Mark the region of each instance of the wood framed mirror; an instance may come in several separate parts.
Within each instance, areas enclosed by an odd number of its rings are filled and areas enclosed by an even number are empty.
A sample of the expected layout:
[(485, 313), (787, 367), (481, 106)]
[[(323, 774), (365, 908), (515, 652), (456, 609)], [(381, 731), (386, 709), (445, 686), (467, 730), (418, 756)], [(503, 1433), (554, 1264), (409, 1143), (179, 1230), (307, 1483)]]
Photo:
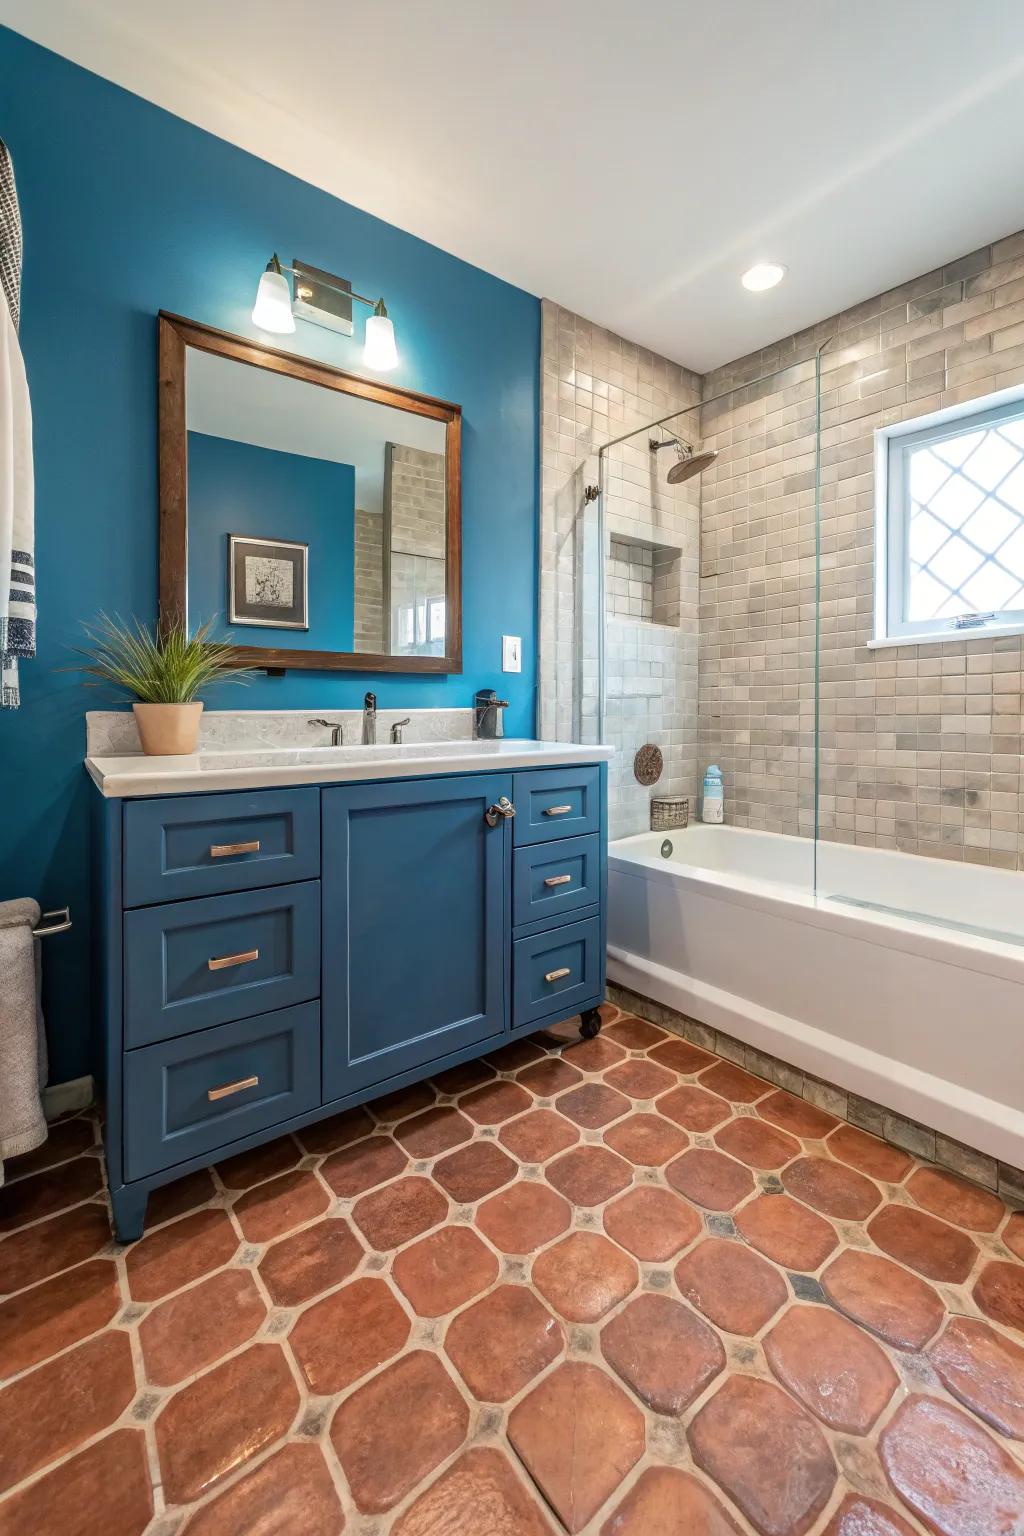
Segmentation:
[(231, 636), (242, 665), (275, 672), (292, 669), (449, 673), (461, 672), (461, 411), (458, 405), (365, 378), (161, 311), (159, 318), (159, 596), (161, 624), (183, 617), (190, 627), (213, 618), (215, 636)]

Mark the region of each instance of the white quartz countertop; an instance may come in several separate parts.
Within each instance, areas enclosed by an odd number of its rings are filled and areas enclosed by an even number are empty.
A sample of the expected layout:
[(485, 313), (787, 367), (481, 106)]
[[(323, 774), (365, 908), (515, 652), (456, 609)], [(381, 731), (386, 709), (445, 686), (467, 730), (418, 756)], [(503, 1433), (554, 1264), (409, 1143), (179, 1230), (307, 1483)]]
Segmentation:
[(321, 783), (338, 783), (610, 761), (616, 752), (612, 747), (507, 738), (497, 740), (477, 740), (307, 748), (279, 747), (239, 750), (203, 750), (188, 756), (87, 756), (86, 769), (105, 798), (120, 798)]

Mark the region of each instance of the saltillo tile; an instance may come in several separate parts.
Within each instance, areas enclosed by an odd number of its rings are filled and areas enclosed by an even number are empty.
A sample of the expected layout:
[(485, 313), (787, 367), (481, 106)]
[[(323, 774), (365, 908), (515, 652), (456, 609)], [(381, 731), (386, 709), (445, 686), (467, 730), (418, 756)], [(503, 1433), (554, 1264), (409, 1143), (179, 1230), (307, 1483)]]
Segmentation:
[(774, 1325), (764, 1340), (766, 1360), (779, 1381), (822, 1422), (834, 1430), (861, 1435), (868, 1433), (899, 1384), (898, 1377), (881, 1348), (851, 1322), (824, 1306), (794, 1306)]
[(392, 1272), (394, 1281), (418, 1314), (429, 1317), (445, 1315), (460, 1307), (491, 1285), (497, 1277), (499, 1269), (498, 1259), (469, 1226), (444, 1226), (403, 1250), (395, 1259)]
[(702, 1230), (701, 1220), (691, 1206), (667, 1190), (651, 1186), (641, 1186), (633, 1189), (605, 1208), (602, 1215), (604, 1229), (612, 1239), (640, 1260), (647, 1262), (662, 1262), (669, 1259), (696, 1238)]
[(512, 1447), (570, 1534), (580, 1532), (644, 1453), (645, 1427), (641, 1412), (605, 1372), (590, 1364), (574, 1362), (561, 1365), (516, 1405), (508, 1419), (507, 1435)]
[(730, 1496), (762, 1536), (805, 1536), (825, 1507), (836, 1483), (837, 1469), (827, 1442), (809, 1414), (775, 1385), (749, 1376), (731, 1375), (692, 1421), (687, 1432), (695, 1462)]
[(675, 1268), (675, 1279), (681, 1295), (719, 1327), (736, 1334), (750, 1336), (756, 1335), (788, 1299), (789, 1292), (778, 1270), (740, 1243), (711, 1236), (683, 1256)]
[(1011, 1533), (1024, 1522), (1024, 1473), (1002, 1447), (965, 1412), (937, 1399), (917, 1395), (906, 1398), (879, 1438), (879, 1455), (891, 1485), (910, 1510), (941, 1536), (967, 1536)]
[[(365, 1514), (385, 1514), (462, 1445), (469, 1429), (470, 1409), (435, 1354), (422, 1350), (402, 1356), (345, 1399), (335, 1413), (330, 1426), (330, 1437), (358, 1509)], [(414, 1431), (410, 1432), (409, 1411), (412, 1404), (415, 1416)]]
[(401, 1351), (411, 1330), (410, 1321), (386, 1280), (362, 1276), (303, 1311), (288, 1337), (289, 1346), (313, 1394), (326, 1395), (340, 1392), (369, 1371)]
[(393, 1526), (392, 1536), (439, 1536), (445, 1532), (458, 1532), (458, 1536), (552, 1536), (553, 1528), (533, 1494), (513, 1470), (506, 1456), (499, 1449), (479, 1447), (467, 1451), (448, 1468), (439, 1479), (417, 1498)]
[(600, 1347), (608, 1363), (646, 1405), (659, 1414), (678, 1416), (724, 1368), (726, 1361), (724, 1346), (716, 1333), (686, 1306), (664, 1294), (646, 1293), (629, 1302), (602, 1330)]
[(94, 1259), (17, 1294), (0, 1305), (0, 1378), (13, 1376), (96, 1332), (113, 1318), (122, 1302), (116, 1267), (111, 1260)]
[(647, 1469), (601, 1528), (601, 1536), (741, 1536), (739, 1527), (707, 1487), (690, 1473), (673, 1467), (658, 1466)]
[(503, 1285), (460, 1313), (449, 1326), (445, 1339), (445, 1350), (472, 1393), (483, 1402), (503, 1402), (512, 1398), (564, 1350), (564, 1335), (560, 1324), (527, 1287), (516, 1285)]
[(559, 1315), (571, 1322), (595, 1322), (633, 1290), (638, 1283), (639, 1273), (635, 1262), (605, 1236), (594, 1232), (577, 1231), (571, 1234), (542, 1253), (533, 1263), (532, 1280), (535, 1287)]
[(133, 1399), (136, 1388), (129, 1335), (121, 1330), (109, 1330), (29, 1371), (0, 1391), (0, 1488), (1, 1493), (35, 1472), (43, 1469), (114, 1423)]
[(170, 1503), (188, 1503), (211, 1489), (243, 1462), (278, 1439), (290, 1428), (299, 1408), (300, 1396), (280, 1345), (271, 1343), (255, 1344), (181, 1388), (163, 1407), (154, 1427), (165, 1498)]
[(855, 1322), (870, 1330), (898, 1349), (919, 1351), (938, 1330), (946, 1313), (942, 1302), (931, 1286), (907, 1270), (877, 1254), (847, 1248), (837, 1256), (821, 1275), (823, 1291), (832, 1303)]
[(259, 1265), (259, 1272), (274, 1304), (283, 1307), (298, 1306), (341, 1283), (358, 1266), (366, 1251), (348, 1223), (344, 1218), (325, 1218), (311, 1226), (282, 1239), (268, 1247)]
[[(0, 1504), (0, 1536), (68, 1536), (73, 1511), (76, 1536), (143, 1536), (153, 1514), (153, 1500), (143, 1431), (120, 1428), (65, 1461)], [(231, 1536), (223, 1529), (219, 1536)]]
[[(344, 1524), (339, 1498), (319, 1446), (307, 1443), (292, 1443), (281, 1449), (203, 1507), (188, 1522), (188, 1536), (254, 1536), (263, 1531), (300, 1532), (302, 1536), (339, 1536)], [(116, 1536), (113, 1527), (108, 1536)]]

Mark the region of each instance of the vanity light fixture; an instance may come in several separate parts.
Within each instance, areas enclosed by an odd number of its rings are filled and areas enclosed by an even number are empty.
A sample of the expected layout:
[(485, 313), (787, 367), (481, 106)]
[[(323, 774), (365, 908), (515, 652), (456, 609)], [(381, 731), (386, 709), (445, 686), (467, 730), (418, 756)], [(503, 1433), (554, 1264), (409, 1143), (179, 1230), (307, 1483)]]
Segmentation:
[(275, 334), (290, 334), (295, 332), (295, 321), (292, 313), (290, 288), (277, 255), (275, 252), (260, 278), (256, 299), (252, 313), (252, 321), (259, 329)]
[[(299, 317), (346, 335), (353, 335), (352, 300), (366, 305), (374, 312), (367, 319), (363, 361), (366, 368), (382, 372), (395, 368), (399, 361), (393, 325), (382, 297), (374, 300), (354, 292), (348, 281), (296, 260), (292, 266), (284, 266), (275, 252), (261, 277), (252, 316), (253, 322), (258, 328), (277, 334), (292, 334), (295, 330), (295, 318)], [(285, 272), (295, 279), (293, 298)]]
[(786, 275), (787, 268), (783, 265), (775, 263), (757, 263), (745, 272), (741, 278), (742, 285), (748, 290), (754, 292), (765, 291), (778, 285)]

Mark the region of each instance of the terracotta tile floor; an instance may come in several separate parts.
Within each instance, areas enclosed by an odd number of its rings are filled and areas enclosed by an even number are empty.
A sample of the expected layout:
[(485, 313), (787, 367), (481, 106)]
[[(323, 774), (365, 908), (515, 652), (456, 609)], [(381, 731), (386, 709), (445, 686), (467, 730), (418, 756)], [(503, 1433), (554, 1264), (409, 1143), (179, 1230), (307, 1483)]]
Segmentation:
[(45, 1147), (9, 1168), (0, 1219), (0, 1536), (336, 1536), (540, 1536), (565, 1531), (604, 1536), (908, 1536), (1018, 1536), (1024, 1527), (1024, 1223), (992, 1195), (911, 1158), (685, 1042), (609, 1007), (602, 1036), (582, 1044), (570, 1025), (189, 1177), (153, 1196), (146, 1237), (123, 1251), (110, 1242), (94, 1122), (86, 1116), (58, 1123)]

